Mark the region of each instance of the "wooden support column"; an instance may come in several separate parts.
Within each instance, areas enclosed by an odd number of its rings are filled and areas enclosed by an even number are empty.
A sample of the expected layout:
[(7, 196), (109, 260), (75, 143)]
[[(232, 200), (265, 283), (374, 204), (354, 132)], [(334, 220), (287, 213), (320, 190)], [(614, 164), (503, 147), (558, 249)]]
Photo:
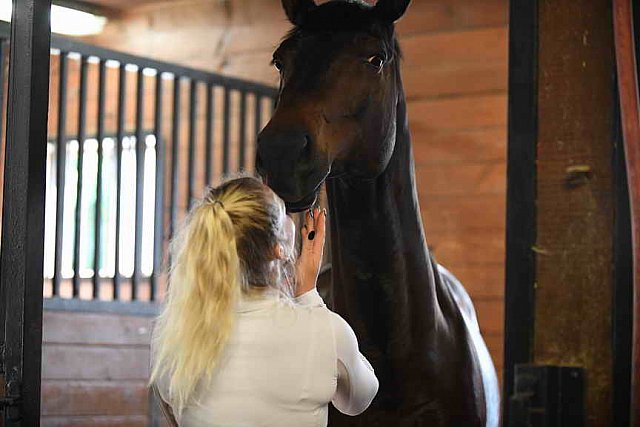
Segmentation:
[(608, 425), (612, 419), (613, 379), (612, 330), (614, 287), (614, 220), (615, 212), (613, 160), (615, 137), (615, 77), (612, 17), (612, 4), (610, 0), (540, 0), (538, 12), (539, 33), (538, 68), (538, 111), (536, 229), (536, 244), (532, 249), (536, 255), (533, 363), (583, 367), (586, 372), (586, 425)]

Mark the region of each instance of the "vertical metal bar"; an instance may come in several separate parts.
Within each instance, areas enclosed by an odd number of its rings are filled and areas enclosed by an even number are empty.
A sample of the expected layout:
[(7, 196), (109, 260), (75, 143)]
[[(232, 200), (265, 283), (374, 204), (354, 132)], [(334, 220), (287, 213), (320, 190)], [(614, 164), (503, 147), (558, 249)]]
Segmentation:
[(99, 299), (100, 275), (99, 269), (100, 264), (102, 229), (102, 185), (103, 163), (103, 150), (104, 128), (106, 79), (106, 61), (100, 58), (99, 67), (98, 108), (97, 115), (97, 157), (96, 196), (94, 232), (95, 239), (94, 244), (94, 253), (93, 294), (94, 299)]
[(205, 121), (206, 125), (205, 136), (205, 185), (211, 185), (212, 173), (213, 142), (213, 130), (212, 126), (213, 120), (213, 88), (211, 85), (207, 85), (206, 108), (206, 116)]
[(50, 50), (49, 0), (14, 0), (11, 33), (6, 155), (2, 223), (2, 242), (0, 254), (0, 287), (5, 293), (5, 318), (3, 322), (5, 343), (2, 360), (7, 388), (1, 391), (5, 399), (14, 403), (4, 414), (4, 426), (24, 426), (39, 425), (41, 392), (40, 383), (41, 368), (44, 241), (47, 125)]
[(191, 79), (190, 84), (190, 94), (189, 139), (188, 170), (188, 186), (186, 207), (189, 208), (193, 199), (195, 186), (195, 161), (196, 147), (197, 113), (198, 104), (197, 89), (197, 82), (195, 79)]
[(240, 116), (239, 131), (239, 169), (243, 171), (246, 167), (246, 103), (247, 93), (243, 90), (240, 94), (240, 107), (239, 112)]
[[(6, 104), (6, 99), (4, 89), (4, 67), (7, 50), (6, 44), (9, 41), (5, 39), (0, 39), (0, 151), (0, 165), (4, 166), (6, 153), (4, 148), (2, 142), (4, 136), (2, 123)], [(0, 286), (0, 327), (4, 327), (4, 323), (6, 318), (6, 309), (5, 305), (6, 297), (4, 286)], [(4, 333), (0, 333), (0, 348), (4, 348)], [(2, 363), (2, 358), (0, 354), (0, 374), (3, 374), (4, 367)], [(1, 191), (4, 191), (4, 177), (0, 174), (0, 181), (2, 187)], [(3, 203), (4, 195), (0, 193), (0, 210)], [(0, 281), (1, 279), (1, 269), (0, 271)], [(0, 422), (2, 418), (0, 414)]]
[(223, 175), (227, 175), (229, 172), (230, 143), (230, 88), (224, 86), (224, 97), (223, 130)]
[(132, 281), (132, 300), (137, 300), (138, 288), (141, 276), (141, 268), (142, 252), (144, 197), (144, 168), (146, 145), (145, 136), (143, 131), (144, 109), (144, 71), (143, 67), (139, 67), (137, 81), (136, 106), (136, 195), (135, 222), (134, 266)]
[(59, 56), (58, 103), (57, 139), (56, 140), (56, 207), (55, 240), (54, 269), (54, 273), (52, 283), (52, 293), (53, 297), (58, 297), (61, 280), (62, 250), (63, 240), (65, 186), (66, 182), (66, 151), (67, 146), (66, 135), (67, 79), (68, 75), (67, 66), (67, 52), (61, 51)]
[(120, 246), (121, 224), (120, 218), (121, 214), (121, 198), (122, 176), (122, 159), (124, 132), (126, 117), (126, 80), (127, 72), (125, 63), (120, 63), (119, 70), (118, 97), (118, 111), (116, 135), (116, 204), (115, 237), (114, 273), (113, 280), (113, 299), (116, 301), (120, 299), (121, 276), (119, 267), (120, 263)]
[(85, 55), (80, 57), (80, 74), (79, 93), (78, 116), (78, 147), (77, 170), (78, 177), (77, 181), (76, 196), (75, 223), (73, 266), (74, 271), (73, 282), (73, 298), (79, 297), (80, 283), (80, 263), (81, 251), (80, 253), (81, 224), (83, 177), (84, 144), (86, 137), (86, 99), (87, 81), (88, 59)]
[(169, 236), (173, 237), (177, 221), (178, 196), (179, 190), (179, 156), (180, 134), (180, 99), (181, 95), (180, 84), (180, 77), (175, 74), (173, 82), (173, 106), (172, 129), (172, 146), (171, 169), (171, 188)]
[(255, 113), (254, 122), (255, 129), (254, 132), (254, 153), (257, 146), (257, 139), (259, 134), (262, 129), (262, 109), (261, 96), (257, 93), (255, 93), (255, 108), (254, 115)]
[[(6, 39), (0, 39), (0, 150), (3, 145), (3, 141), (4, 133), (2, 132), (4, 123), (4, 113), (6, 105), (6, 97), (4, 87), (4, 82), (5, 76), (4, 67), (7, 56), (8, 42)], [(0, 157), (0, 164), (4, 164), (4, 152)], [(2, 195), (0, 193), (0, 204), (2, 199)]]
[(156, 155), (155, 188), (154, 236), (154, 258), (153, 273), (150, 279), (150, 298), (152, 302), (156, 299), (157, 281), (162, 269), (164, 236), (164, 179), (165, 157), (165, 149), (163, 137), (162, 117), (163, 113), (163, 85), (161, 72), (159, 70), (156, 76), (155, 97), (155, 107), (154, 130), (156, 141), (155, 149)]
[(538, 134), (537, 99), (538, 71), (538, 0), (513, 0), (510, 5), (509, 68), (508, 136), (506, 246), (506, 256), (504, 380), (503, 385), (504, 393), (503, 418), (505, 425), (509, 424), (511, 408), (509, 403), (514, 387), (515, 365), (531, 362), (533, 349), (535, 256), (531, 249), (536, 241), (536, 154)]

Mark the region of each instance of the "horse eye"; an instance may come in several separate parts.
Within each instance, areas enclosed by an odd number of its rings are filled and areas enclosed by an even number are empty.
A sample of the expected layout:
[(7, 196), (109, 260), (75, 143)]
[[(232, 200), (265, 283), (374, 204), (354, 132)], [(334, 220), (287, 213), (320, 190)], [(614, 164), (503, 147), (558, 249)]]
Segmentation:
[(385, 63), (385, 59), (383, 56), (379, 55), (374, 55), (369, 58), (368, 59), (367, 61), (370, 65), (379, 70), (383, 67)]
[(280, 72), (282, 72), (283, 68), (283, 64), (280, 60), (274, 59), (273, 62), (274, 67)]

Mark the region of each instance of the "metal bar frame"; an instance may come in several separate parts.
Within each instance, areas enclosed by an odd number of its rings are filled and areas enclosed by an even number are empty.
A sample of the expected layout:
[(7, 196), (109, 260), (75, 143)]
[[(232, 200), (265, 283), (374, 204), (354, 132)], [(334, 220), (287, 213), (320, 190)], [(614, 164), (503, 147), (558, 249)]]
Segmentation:
[(223, 149), (222, 158), (223, 156), (222, 165), (222, 172), (223, 176), (228, 175), (230, 168), (230, 115), (231, 89), (225, 86), (224, 91), (223, 119), (223, 143), (222, 147)]
[(210, 186), (213, 171), (212, 169), (213, 148), (213, 127), (212, 129), (214, 111), (213, 94), (213, 86), (207, 84), (206, 109), (205, 128), (205, 185)]
[(66, 180), (66, 154), (67, 150), (66, 125), (68, 61), (67, 54), (61, 50), (59, 57), (58, 102), (57, 138), (56, 151), (56, 201), (55, 236), (54, 265), (54, 273), (52, 283), (52, 296), (58, 296), (61, 279), (64, 223), (64, 204)]
[(141, 274), (142, 252), (144, 197), (144, 178), (146, 143), (146, 138), (143, 131), (144, 119), (144, 70), (141, 66), (138, 70), (136, 93), (136, 140), (135, 144), (136, 160), (136, 178), (135, 189), (136, 198), (135, 221), (134, 267), (134, 271), (132, 277), (131, 298), (134, 301), (138, 299), (138, 289), (140, 282)]
[(100, 289), (101, 280), (99, 271), (100, 265), (100, 258), (102, 242), (102, 232), (101, 228), (102, 222), (102, 189), (103, 167), (104, 120), (106, 87), (106, 59), (100, 59), (99, 64), (98, 100), (97, 119), (97, 154), (96, 189), (95, 219), (94, 226), (94, 272), (92, 280), (93, 286), (93, 298), (98, 300)]
[(240, 105), (239, 112), (240, 110), (239, 125), (239, 155), (238, 153), (239, 161), (239, 170), (246, 170), (246, 105), (247, 93), (244, 91), (240, 91)]
[(116, 168), (117, 172), (116, 183), (116, 205), (115, 244), (113, 287), (113, 300), (119, 300), (120, 296), (121, 279), (120, 270), (120, 259), (121, 211), (122, 166), (123, 141), (125, 134), (126, 108), (126, 84), (127, 72), (125, 63), (120, 63), (119, 69), (118, 92), (118, 113), (116, 135)]
[(172, 144), (171, 167), (171, 190), (170, 197), (171, 205), (169, 231), (169, 236), (173, 237), (177, 223), (177, 215), (179, 188), (179, 161), (180, 129), (180, 116), (181, 94), (181, 80), (179, 76), (174, 76), (173, 83), (173, 106), (172, 129)]
[[(277, 96), (277, 89), (261, 84), (182, 66), (170, 63), (137, 56), (81, 42), (62, 36), (53, 34), (51, 38), (51, 47), (63, 51), (112, 60), (126, 64), (134, 64), (143, 68), (153, 69), (217, 86), (229, 87), (233, 89), (250, 91), (259, 93), (264, 96), (273, 97)], [(10, 24), (0, 21), (0, 38), (8, 39), (10, 32)]]
[(189, 109), (189, 123), (188, 146), (188, 166), (187, 170), (188, 178), (188, 186), (186, 204), (188, 210), (194, 197), (196, 181), (195, 166), (197, 122), (198, 96), (197, 90), (198, 82), (192, 79), (190, 82)]
[(74, 236), (74, 244), (73, 267), (74, 273), (72, 285), (73, 286), (72, 295), (75, 298), (79, 296), (80, 284), (80, 260), (81, 224), (82, 220), (81, 215), (82, 201), (83, 179), (84, 143), (86, 139), (86, 109), (88, 58), (81, 55), (80, 62), (79, 102), (78, 111), (78, 150), (77, 169), (78, 177), (76, 191), (75, 225)]
[(6, 381), (5, 400), (16, 404), (4, 412), (4, 426), (37, 426), (40, 422), (43, 281), (46, 169), (47, 115), (48, 111), (50, 50), (50, 0), (14, 0), (11, 30), (10, 51), (9, 92), (3, 212), (2, 244), (0, 252), (0, 285), (4, 291), (5, 316), (3, 320), (4, 338), (4, 350), (2, 354), (2, 366)]
[(156, 301), (157, 283), (158, 279), (161, 273), (163, 260), (164, 230), (164, 191), (165, 147), (163, 135), (162, 117), (163, 113), (163, 83), (161, 74), (157, 73), (155, 83), (155, 100), (154, 123), (156, 143), (155, 148), (156, 157), (155, 180), (154, 243), (154, 258), (153, 272), (150, 279), (150, 301)]
[(503, 393), (503, 421), (507, 426), (509, 422), (509, 400), (513, 392), (515, 364), (531, 362), (533, 347), (535, 255), (532, 249), (536, 238), (536, 155), (538, 124), (537, 108), (538, 38), (538, 0), (511, 0), (510, 5), (508, 132), (506, 239), (505, 290), (505, 331)]

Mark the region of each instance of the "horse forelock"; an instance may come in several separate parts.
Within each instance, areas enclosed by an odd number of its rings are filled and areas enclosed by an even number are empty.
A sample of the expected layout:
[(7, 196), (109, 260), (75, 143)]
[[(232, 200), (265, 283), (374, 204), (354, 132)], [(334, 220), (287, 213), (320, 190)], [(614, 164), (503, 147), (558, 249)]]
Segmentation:
[(282, 39), (281, 44), (295, 44), (296, 40), (310, 34), (321, 32), (360, 32), (370, 34), (380, 39), (385, 43), (387, 50), (400, 60), (402, 54), (396, 38), (394, 25), (379, 19), (372, 12), (374, 6), (365, 0), (331, 0), (310, 11), (301, 25), (294, 26)]

